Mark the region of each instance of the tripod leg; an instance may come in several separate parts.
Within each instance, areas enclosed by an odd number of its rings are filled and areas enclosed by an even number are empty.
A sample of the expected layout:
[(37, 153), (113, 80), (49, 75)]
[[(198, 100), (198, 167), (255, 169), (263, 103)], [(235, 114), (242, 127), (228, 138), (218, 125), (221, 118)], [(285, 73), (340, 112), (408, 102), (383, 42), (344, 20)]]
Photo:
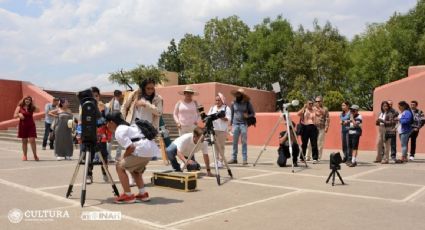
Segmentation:
[(338, 176), (340, 180), (343, 185), (345, 184), (339, 172), (337, 171), (336, 170), (337, 176)]
[(332, 176), (333, 172), (333, 171), (331, 171), (326, 181), (327, 184)]
[(224, 162), (226, 168), (228, 172), (228, 174), (233, 180), (233, 176), (230, 168), (225, 157), (224, 153), (221, 153), (221, 156)]
[(119, 196), (119, 192), (116, 186), (108, 169), (106, 162), (101, 153), (97, 153), (99, 157), (99, 158), (102, 162), (102, 166), (106, 173), (111, 184), (113, 189), (113, 193), (118, 197)]
[(302, 158), (304, 161), (305, 167), (308, 167), (304, 152), (302, 150), (302, 146), (299, 144), (296, 132), (295, 133), (295, 129), (292, 124), (292, 121), (290, 120), (289, 113), (286, 112), (285, 115), (288, 117), (284, 119), (286, 120), (288, 124), (289, 122), (290, 129), (295, 137), (295, 140), (299, 148)]
[(215, 147), (215, 139), (214, 135), (211, 135), (211, 143), (213, 156), (215, 164), (215, 168), (216, 174), (217, 184), (220, 185), (221, 185), (220, 177), (220, 173), (218, 167), (218, 163)]
[(335, 183), (335, 174), (338, 172), (335, 170), (333, 170), (332, 184), (333, 187)]
[(259, 154), (256, 160), (253, 165), (255, 167), (263, 152), (264, 152), (277, 128), (281, 122), (283, 118), (283, 116), (280, 116), (278, 120), (273, 128), (270, 133), (267, 139), (266, 140), (265, 144), (263, 145), (262, 149)]
[(67, 198), (71, 195), (74, 183), (75, 183), (75, 180), (79, 171), (80, 164), (84, 158), (85, 156), (85, 152), (83, 152), (80, 157), (78, 161), (74, 172), (72, 177), (66, 194), (66, 198)]
[(85, 151), (85, 165), (83, 179), (81, 195), (80, 199), (81, 207), (83, 207), (85, 202), (86, 192), (86, 183), (88, 171), (89, 166), (91, 159), (91, 152), (93, 147), (91, 146), (87, 148), (89, 149)]
[(188, 160), (185, 161), (184, 164), (183, 168), (181, 168), (181, 171), (185, 171), (184, 170), (187, 166), (189, 158), (190, 160), (194, 154), (196, 149), (197, 149), (199, 145), (203, 143), (204, 135), (201, 135), (201, 136), (195, 146), (191, 151), (188, 157)]

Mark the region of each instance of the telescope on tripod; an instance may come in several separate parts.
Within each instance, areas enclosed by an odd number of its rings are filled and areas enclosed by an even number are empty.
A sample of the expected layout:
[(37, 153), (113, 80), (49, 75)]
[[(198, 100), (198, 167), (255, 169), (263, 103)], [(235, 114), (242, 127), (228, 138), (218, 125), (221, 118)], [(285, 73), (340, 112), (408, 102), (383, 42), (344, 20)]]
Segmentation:
[[(289, 114), (288, 108), (292, 107), (296, 107), (300, 105), (298, 100), (293, 100), (289, 103), (284, 103), (283, 105), (283, 99), (279, 99), (278, 101), (277, 99), (278, 104), (281, 109), (281, 115), (280, 115), (278, 120), (275, 125), (270, 132), (268, 137), (267, 137), (266, 141), (261, 150), (254, 164), (252, 165), (255, 167), (263, 153), (266, 149), (271, 139), (282, 121), (284, 120), (286, 124), (286, 128), (288, 135), (289, 147), (289, 151), (292, 159), (294, 158), (292, 145), (293, 141), (297, 142), (295, 143), (299, 146), (299, 150), (301, 147), (296, 137), (297, 136), (291, 120)], [(276, 94), (280, 94), (281, 91), (279, 83), (273, 83), (272, 86), (273, 86), (273, 90)], [(305, 159), (304, 153), (301, 150), (302, 158), (303, 159)], [(292, 164), (292, 170), (293, 174), (295, 172), (294, 168), (294, 164)], [(295, 138), (295, 140), (292, 140), (292, 136), (290, 132), (292, 132), (292, 133)], [(304, 163), (307, 168), (308, 166), (305, 160)]]

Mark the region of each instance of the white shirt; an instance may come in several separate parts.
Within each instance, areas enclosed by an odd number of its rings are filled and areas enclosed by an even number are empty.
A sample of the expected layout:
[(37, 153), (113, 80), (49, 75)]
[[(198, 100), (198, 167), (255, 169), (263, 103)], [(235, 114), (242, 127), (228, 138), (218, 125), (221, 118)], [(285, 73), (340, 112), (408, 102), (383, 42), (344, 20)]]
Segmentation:
[[(174, 140), (173, 143), (174, 144), (177, 146), (177, 150), (183, 154), (184, 156), (188, 157), (191, 152), (195, 146), (197, 144), (193, 142), (193, 133), (187, 133), (183, 135)], [(194, 152), (194, 153), (198, 152), (202, 150), (202, 153), (206, 155), (208, 154), (208, 146), (207, 142), (204, 142), (198, 146)]]
[(230, 108), (226, 105), (223, 104), (218, 110), (217, 105), (214, 105), (214, 106), (210, 108), (208, 115), (213, 114), (214, 114), (220, 111), (225, 110), (225, 116), (228, 120), (229, 121), (225, 121), (219, 118), (213, 121), (214, 130), (219, 131), (223, 131), (227, 132), (229, 122), (231, 118), (231, 112)]
[(136, 107), (135, 110), (132, 121), (132, 124), (134, 124), (136, 118), (148, 121), (149, 122), (152, 124), (153, 119), (153, 115), (152, 112), (145, 107), (141, 106), (142, 107)]
[[(160, 155), (159, 148), (153, 140), (149, 140), (144, 137), (139, 128), (135, 125), (128, 126), (126, 125), (119, 125), (115, 132), (115, 137), (120, 146), (126, 149), (133, 143), (136, 148), (132, 155), (140, 157), (159, 157)], [(140, 138), (140, 140), (136, 142), (133, 142), (130, 140), (135, 138)]]
[(114, 111), (120, 111), (121, 107), (121, 106), (118, 100), (116, 98), (113, 102), (112, 109)]

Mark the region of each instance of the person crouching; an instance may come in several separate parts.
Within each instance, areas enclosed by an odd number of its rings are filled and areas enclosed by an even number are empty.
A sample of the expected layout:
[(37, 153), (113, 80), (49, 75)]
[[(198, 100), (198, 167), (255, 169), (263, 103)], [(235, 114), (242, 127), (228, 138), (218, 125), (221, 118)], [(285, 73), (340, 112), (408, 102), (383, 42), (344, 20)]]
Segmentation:
[[(159, 150), (155, 142), (152, 140), (147, 139), (136, 125), (129, 125), (123, 118), (121, 113), (116, 111), (106, 115), (107, 126), (110, 131), (115, 133), (115, 137), (119, 145), (125, 149), (124, 153), (118, 161), (116, 165), (116, 168), (119, 179), (125, 193), (116, 198), (115, 203), (131, 203), (145, 201), (149, 201), (149, 194), (145, 190), (142, 175), (145, 170), (146, 166), (153, 157), (159, 155)], [(128, 175), (126, 174), (126, 170), (130, 172), (135, 181), (140, 192), (136, 195), (132, 194), (130, 188)]]

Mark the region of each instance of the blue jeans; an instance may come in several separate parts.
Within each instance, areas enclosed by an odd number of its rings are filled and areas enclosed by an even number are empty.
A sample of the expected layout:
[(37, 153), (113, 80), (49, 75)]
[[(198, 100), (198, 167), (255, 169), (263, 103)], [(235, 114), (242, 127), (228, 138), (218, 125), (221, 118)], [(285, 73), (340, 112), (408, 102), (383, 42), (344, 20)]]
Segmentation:
[(408, 143), (410, 135), (410, 132), (406, 133), (404, 133), (399, 135), (401, 144), (401, 148), (402, 154), (403, 157), (407, 157), (408, 147)]
[(349, 130), (345, 130), (343, 129), (341, 134), (342, 148), (344, 156), (344, 160), (345, 159), (350, 162), (351, 161), (351, 157), (350, 155), (351, 151), (350, 151), (348, 142), (349, 140)]
[[(47, 146), (47, 142), (48, 140), (49, 134), (52, 130), (51, 129), (51, 124), (50, 124), (46, 122), (45, 123), (45, 129), (43, 138), (42, 147), (46, 147)], [(54, 147), (54, 140), (49, 140), (50, 142), (49, 147), (50, 145), (50, 149), (53, 149)]]
[[(166, 148), (166, 153), (168, 158), (171, 163), (172, 166), (175, 171), (181, 171), (181, 169), (180, 165), (177, 160), (177, 146), (173, 143)], [(191, 159), (191, 160), (195, 161), (194, 154)], [(186, 159), (188, 158), (186, 157), (185, 157)]]
[(239, 137), (241, 136), (242, 148), (242, 153), (243, 161), (247, 161), (247, 126), (244, 124), (233, 124), (232, 133), (233, 131), (233, 149), (232, 158), (233, 160), (237, 160), (238, 148)]

